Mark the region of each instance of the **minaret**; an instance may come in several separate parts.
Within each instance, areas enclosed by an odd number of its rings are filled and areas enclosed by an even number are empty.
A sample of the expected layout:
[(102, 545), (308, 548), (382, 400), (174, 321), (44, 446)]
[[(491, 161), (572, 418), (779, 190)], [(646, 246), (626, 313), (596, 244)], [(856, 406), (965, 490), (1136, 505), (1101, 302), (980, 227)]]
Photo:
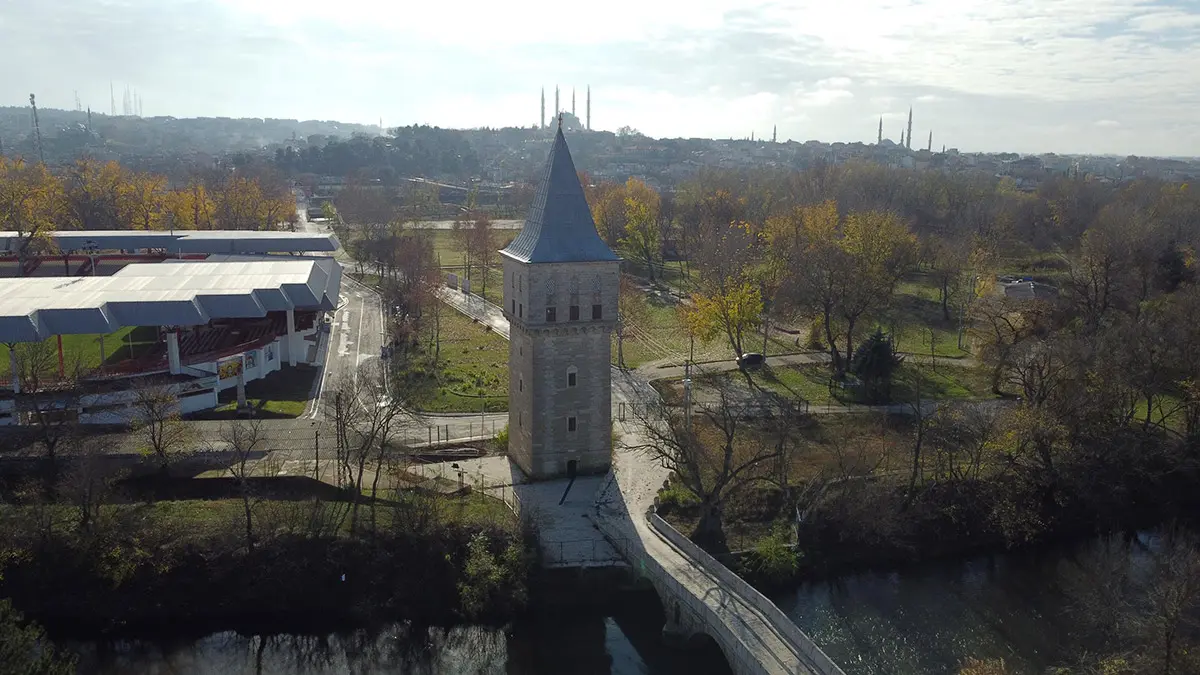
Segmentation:
[(899, 146), (903, 147), (907, 147), (905, 145), (905, 133), (903, 129), (902, 129)]
[(572, 90), (572, 94), (571, 105), (572, 105), (571, 112), (573, 117), (576, 116), (576, 103), (575, 90), (574, 86)]
[(927, 150), (927, 152), (931, 152), (932, 148), (932, 130), (930, 130), (928, 141)]
[(880, 117), (878, 131), (877, 145), (882, 145), (882, 134), (883, 120), (881, 115)]
[(912, 135), (912, 107), (910, 106), (909, 114), (908, 118), (907, 135), (906, 134), (907, 143), (906, 148), (911, 149)]
[(556, 84), (555, 93), (555, 107), (553, 116), (556, 118), (561, 111), (559, 95), (559, 88)]
[(544, 129), (546, 125), (545, 124), (545, 94), (544, 87), (542, 87), (541, 92), (541, 97), (540, 128)]
[(591, 109), (590, 88), (589, 84), (587, 88), (586, 103), (586, 126), (587, 130), (591, 131), (591, 124), (590, 119)]
[(772, 143), (776, 143), (777, 141), (777, 125), (773, 125), (772, 142)]

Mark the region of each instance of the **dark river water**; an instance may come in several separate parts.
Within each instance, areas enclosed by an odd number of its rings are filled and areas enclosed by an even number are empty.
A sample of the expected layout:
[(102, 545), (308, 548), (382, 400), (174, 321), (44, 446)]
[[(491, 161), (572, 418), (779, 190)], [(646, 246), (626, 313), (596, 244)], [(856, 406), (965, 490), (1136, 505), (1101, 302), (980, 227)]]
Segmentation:
[(565, 674), (598, 675), (617, 674), (676, 675), (725, 674), (729, 672), (720, 653), (684, 652), (665, 646), (661, 641), (662, 613), (655, 598), (645, 594), (630, 594), (631, 598), (601, 612), (590, 610), (560, 611), (523, 618), (506, 629), (468, 625), (445, 628), (416, 628), (401, 624), (327, 635), (259, 635), (229, 631), (197, 636), (158, 636), (135, 639), (63, 643), (80, 654), (80, 674), (126, 675), (363, 674), (367, 673), (552, 675)]
[[(1102, 555), (1118, 555), (1135, 570), (1146, 562), (1159, 540), (1143, 533), (1127, 543), (1118, 539), (1084, 541), (1074, 545), (928, 564), (899, 571), (850, 574), (831, 581), (806, 584), (772, 598), (850, 675), (955, 673), (965, 657), (1002, 658), (1019, 673), (1039, 673), (1053, 665), (1067, 663), (1078, 646), (1071, 628), (1072, 582), (1082, 568)], [(679, 651), (661, 643), (662, 612), (653, 597), (639, 596), (608, 610), (561, 611), (524, 618), (506, 629), (476, 626), (418, 629), (399, 624), (338, 634), (311, 636), (288, 634), (266, 636), (231, 632), (118, 641), (71, 643), (81, 657), (81, 673), (177, 675), (265, 673), (355, 674), (362, 673), (504, 673), (509, 675), (592, 674), (641, 674), (666, 675), (728, 672), (720, 654)]]

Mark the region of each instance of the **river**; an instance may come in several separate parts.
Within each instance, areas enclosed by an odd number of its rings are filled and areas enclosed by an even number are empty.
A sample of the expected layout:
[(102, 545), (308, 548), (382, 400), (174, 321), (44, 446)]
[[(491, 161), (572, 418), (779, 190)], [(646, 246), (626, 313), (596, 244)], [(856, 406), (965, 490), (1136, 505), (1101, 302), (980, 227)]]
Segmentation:
[(771, 598), (849, 675), (901, 675), (957, 672), (965, 658), (1002, 658), (1015, 673), (1041, 673), (1053, 665), (1069, 665), (1082, 645), (1075, 630), (1077, 619), (1071, 612), (1082, 571), (1105, 559), (1127, 566), (1134, 580), (1149, 569), (1152, 554), (1163, 542), (1158, 535), (1143, 533), (1124, 543), (1121, 539), (1095, 539), (1047, 548), (993, 554), (964, 560), (935, 562), (898, 571), (849, 574), (833, 580), (806, 584)]
[(80, 655), (80, 675), (340, 675), (382, 673), (445, 675), (505, 674), (510, 675), (691, 675), (729, 673), (720, 654), (683, 652), (664, 646), (660, 638), (663, 616), (655, 598), (637, 592), (614, 609), (543, 612), (517, 620), (508, 630), (467, 624), (448, 628), (417, 628), (398, 623), (341, 633), (314, 635), (285, 634), (265, 635), (230, 631), (196, 635), (143, 636), (133, 639), (62, 642)]
[[(1079, 568), (1109, 551), (1135, 572), (1143, 570), (1161, 539), (1151, 534), (1138, 534), (1128, 546), (1117, 540), (1095, 539), (1067, 545), (931, 563), (898, 571), (853, 573), (828, 581), (808, 583), (772, 597), (849, 675), (907, 675), (956, 672), (965, 657), (1002, 658), (1018, 673), (1040, 673), (1050, 666), (1068, 663), (1080, 645), (1072, 631), (1070, 586)], [(418, 629), (399, 624), (330, 635), (262, 635), (228, 632), (199, 635), (145, 636), (136, 640), (71, 643), (81, 655), (81, 672), (102, 675), (297, 673), (317, 675), (385, 672), (445, 674), (451, 673), (667, 675), (728, 672), (721, 655), (677, 651), (661, 643), (662, 610), (652, 596), (634, 592), (631, 599), (600, 610), (568, 608), (522, 618), (505, 630), (482, 626)]]

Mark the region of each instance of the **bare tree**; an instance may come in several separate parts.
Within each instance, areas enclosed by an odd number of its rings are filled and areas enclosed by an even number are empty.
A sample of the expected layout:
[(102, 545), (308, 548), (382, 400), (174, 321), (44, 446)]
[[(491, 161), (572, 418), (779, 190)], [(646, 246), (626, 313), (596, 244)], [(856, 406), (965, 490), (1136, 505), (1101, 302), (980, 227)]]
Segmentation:
[(229, 423), (221, 430), (220, 439), (232, 456), (227, 470), (237, 483), (243, 504), (245, 543), (248, 550), (253, 550), (254, 544), (253, 515), (254, 498), (250, 480), (257, 467), (254, 460), (259, 458), (262, 453), (260, 447), (263, 443), (261, 418), (251, 420), (237, 420)]
[(82, 371), (78, 353), (62, 353), (51, 340), (10, 345), (13, 376), (20, 384), (22, 395), (18, 402), (18, 409), (25, 414), (35, 430), (38, 441), (44, 450), (47, 467), (47, 487), (51, 487), (57, 478), (59, 445), (74, 432), (78, 416), (78, 379)]
[(372, 490), (378, 488), (379, 474), (383, 469), (384, 458), (394, 427), (399, 421), (398, 416), (404, 412), (404, 396), (390, 396), (387, 390), (386, 370), (377, 362), (368, 362), (359, 369), (357, 377), (347, 376), (336, 382), (334, 388), (334, 421), (339, 484), (351, 492), (350, 534), (357, 533), (359, 512), (367, 467), (374, 461), (377, 473), (372, 481)]
[[(635, 403), (631, 412), (641, 431), (636, 442), (626, 446), (648, 453), (672, 471), (681, 484), (700, 500), (700, 519), (692, 535), (694, 542), (711, 551), (722, 552), (727, 550), (723, 526), (723, 513), (728, 501), (743, 489), (760, 481), (770, 481), (778, 475), (777, 459), (784, 453), (782, 437), (788, 430), (785, 424), (773, 431), (781, 435), (780, 442), (770, 443), (751, 437), (748, 419), (758, 413), (775, 418), (791, 414), (773, 399), (751, 398), (736, 390), (728, 380), (720, 379), (713, 383), (712, 398), (696, 406), (707, 429), (702, 433), (698, 425), (689, 420), (685, 409), (668, 406), (660, 399)], [(763, 410), (764, 404), (775, 410)]]
[(79, 529), (90, 533), (100, 522), (103, 507), (110, 494), (112, 485), (123, 473), (117, 469), (109, 455), (115, 444), (110, 438), (94, 436), (72, 438), (70, 445), (69, 463), (58, 485), (58, 495), (70, 502), (77, 511)]
[(153, 455), (159, 466), (161, 473), (166, 474), (170, 464), (180, 454), (186, 450), (186, 445), (191, 439), (190, 428), (180, 419), (180, 408), (178, 398), (167, 384), (150, 382), (148, 386), (138, 387), (135, 391), (135, 401), (130, 411), (131, 425), (145, 451)]
[(1111, 538), (1081, 558), (1079, 562), (1067, 569), (1066, 589), (1079, 623), (1105, 646), (1104, 652), (1122, 655), (1128, 672), (1165, 674), (1197, 672), (1200, 662), (1196, 654), (1195, 632), (1200, 626), (1200, 549), (1195, 536), (1168, 530), (1159, 542), (1149, 548), (1149, 561), (1139, 560), (1140, 556), (1132, 553), (1128, 543)]

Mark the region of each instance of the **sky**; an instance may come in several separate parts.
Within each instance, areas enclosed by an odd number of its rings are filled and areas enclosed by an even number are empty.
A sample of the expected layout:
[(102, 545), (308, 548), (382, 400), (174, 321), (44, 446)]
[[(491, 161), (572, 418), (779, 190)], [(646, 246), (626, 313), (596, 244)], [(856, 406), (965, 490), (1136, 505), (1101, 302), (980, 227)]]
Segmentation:
[(445, 127), (526, 126), (538, 123), (540, 90), (545, 87), (549, 118), (557, 84), (563, 109), (570, 110), (572, 87), (581, 119), (590, 84), (593, 128), (612, 130), (627, 125), (653, 137), (769, 137), (776, 126), (779, 139), (874, 142), (881, 116), (886, 137), (897, 141), (913, 107), (914, 148), (932, 142), (966, 151), (1060, 152), (1200, 156), (1200, 0), (607, 0), (569, 3), (483, 0), (0, 0), (0, 37), (9, 58), (0, 73), (0, 105), (24, 105), (33, 91), (42, 107), (73, 108), (75, 93), (96, 111), (109, 111), (109, 81), (115, 85), (118, 113), (125, 85), (141, 93), (144, 115), (298, 118), (395, 125), (422, 123)]

